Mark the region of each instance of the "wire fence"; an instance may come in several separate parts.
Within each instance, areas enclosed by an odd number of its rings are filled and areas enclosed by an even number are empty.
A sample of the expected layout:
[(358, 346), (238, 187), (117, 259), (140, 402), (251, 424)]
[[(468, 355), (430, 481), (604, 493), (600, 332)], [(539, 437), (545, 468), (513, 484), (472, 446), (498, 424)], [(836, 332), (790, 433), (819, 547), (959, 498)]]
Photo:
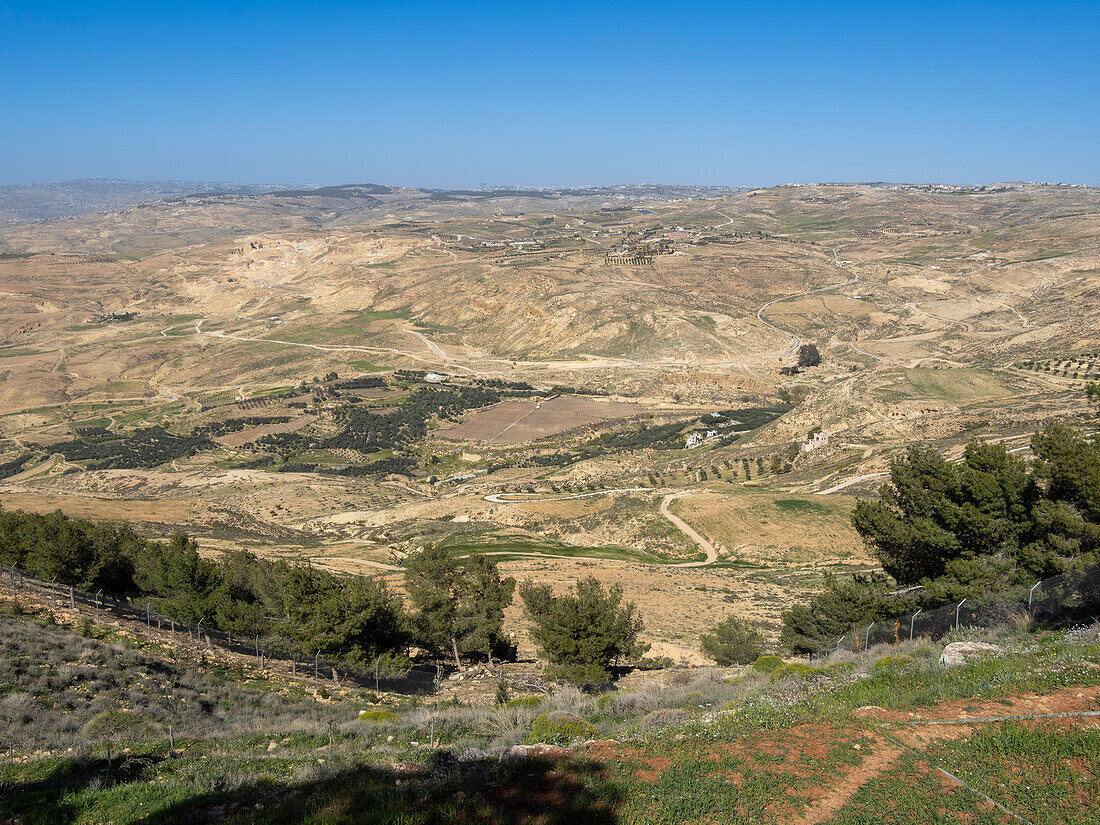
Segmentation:
[(251, 659), (255, 666), (312, 681), (319, 686), (326, 683), (338, 686), (347, 683), (377, 691), (413, 695), (427, 695), (436, 692), (444, 675), (442, 665), (431, 668), (410, 668), (397, 673), (387, 672), (380, 657), (373, 662), (355, 663), (323, 657), (318, 650), (313, 657), (305, 657), (270, 636), (233, 633), (206, 626), (204, 620), (191, 624), (163, 614), (153, 608), (153, 599), (136, 599), (104, 590), (90, 592), (71, 586), (27, 576), (15, 566), (3, 567), (1, 585), (9, 589), (13, 599), (18, 602), (20, 595), (33, 595), (57, 609), (66, 610), (97, 625), (109, 624), (166, 640), (199, 653), (221, 651)]
[(979, 597), (874, 622), (869, 625), (855, 628), (810, 656), (811, 660), (823, 658), (842, 650), (859, 653), (879, 644), (894, 645), (919, 638), (938, 640), (953, 631), (969, 628), (991, 628), (1021, 620), (1042, 624), (1064, 625), (1090, 620), (1100, 615), (1100, 565), (1096, 565), (1037, 581), (1031, 584)]

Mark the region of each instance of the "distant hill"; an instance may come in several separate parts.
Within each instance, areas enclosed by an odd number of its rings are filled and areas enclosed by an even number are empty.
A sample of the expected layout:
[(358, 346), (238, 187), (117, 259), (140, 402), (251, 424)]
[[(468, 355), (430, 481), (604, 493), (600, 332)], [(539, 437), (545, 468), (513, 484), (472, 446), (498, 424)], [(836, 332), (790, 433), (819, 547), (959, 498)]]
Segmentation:
[(0, 226), (78, 217), (91, 214), (121, 211), (137, 205), (162, 201), (177, 201), (196, 197), (236, 199), (266, 195), (278, 200), (299, 199), (305, 197), (358, 202), (356, 207), (420, 198), (427, 193), (434, 202), (478, 202), (508, 198), (526, 198), (541, 200), (567, 198), (673, 199), (723, 196), (746, 190), (738, 187), (679, 186), (644, 184), (603, 187), (500, 187), (460, 190), (403, 188), (371, 183), (311, 187), (274, 184), (245, 185), (225, 182), (183, 181), (132, 181), (109, 179), (76, 179), (52, 183), (0, 186)]
[(281, 185), (246, 185), (227, 183), (184, 181), (132, 181), (108, 179), (79, 179), (50, 183), (0, 186), (0, 224), (7, 224), (74, 217), (96, 212), (112, 211), (140, 203), (191, 194), (208, 193), (256, 194), (281, 189)]

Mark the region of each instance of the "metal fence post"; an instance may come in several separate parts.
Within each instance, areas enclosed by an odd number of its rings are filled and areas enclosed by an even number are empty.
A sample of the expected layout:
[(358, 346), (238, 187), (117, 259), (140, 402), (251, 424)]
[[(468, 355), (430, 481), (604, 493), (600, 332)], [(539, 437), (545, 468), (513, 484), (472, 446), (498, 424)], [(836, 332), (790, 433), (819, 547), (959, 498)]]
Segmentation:
[(98, 625), (99, 620), (100, 596), (103, 592), (101, 588), (95, 595), (95, 621)]
[(957, 632), (959, 628), (960, 618), (960, 614), (961, 606), (966, 603), (969, 599), (965, 598), (956, 606), (956, 618), (955, 629)]
[(10, 566), (9, 572), (11, 579), (12, 594), (13, 600), (17, 600), (16, 592), (15, 569), (15, 564)]
[(909, 638), (910, 642), (912, 642), (914, 637), (914, 632), (915, 618), (924, 610), (921, 608), (912, 615), (911, 622)]
[(319, 682), (318, 670), (319, 658), (319, 650), (315, 653), (314, 670), (314, 675), (315, 683)]
[(380, 656), (376, 657), (376, 662), (374, 672), (376, 687), (376, 693), (379, 692), (379, 670)]
[(203, 617), (199, 619), (196, 627), (196, 631), (197, 643), (200, 650), (202, 647), (202, 638), (201, 625), (205, 618)]
[(70, 584), (69, 590), (69, 594), (70, 608), (75, 611), (74, 588)]
[(1034, 590), (1042, 584), (1042, 579), (1033, 585), (1030, 589), (1028, 595), (1028, 612), (1030, 618), (1032, 614), (1032, 610), (1033, 596)]
[(151, 631), (150, 606), (150, 602), (147, 600), (146, 607), (147, 635), (152, 632)]
[(866, 632), (864, 648), (866, 651), (869, 647), (869, 639), (871, 631), (875, 624), (873, 621), (868, 627)]
[(846, 634), (839, 638), (834, 652), (834, 653), (839, 652), (839, 647), (840, 649), (841, 644), (846, 637)]

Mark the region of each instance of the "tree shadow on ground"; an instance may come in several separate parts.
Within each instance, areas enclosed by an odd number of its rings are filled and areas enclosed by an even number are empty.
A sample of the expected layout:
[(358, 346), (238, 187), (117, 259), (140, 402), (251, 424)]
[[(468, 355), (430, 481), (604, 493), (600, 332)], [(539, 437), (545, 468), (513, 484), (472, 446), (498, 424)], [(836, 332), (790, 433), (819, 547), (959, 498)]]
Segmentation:
[(358, 766), (295, 785), (252, 784), (230, 793), (200, 796), (141, 820), (144, 825), (163, 825), (219, 819), (227, 823), (278, 825), (285, 823), (323, 823), (327, 825), (442, 825), (446, 823), (471, 823), (499, 825), (616, 825), (615, 810), (623, 794), (598, 762), (570, 757), (556, 758), (538, 757), (501, 761), (494, 759), (459, 760), (447, 753), (438, 754), (433, 764), (392, 768)]
[[(600, 763), (564, 754), (504, 760), (493, 758), (462, 760), (441, 751), (430, 765), (366, 766), (344, 767), (304, 782), (284, 783), (261, 777), (224, 791), (203, 790), (139, 819), (141, 825), (220, 822), (236, 825), (282, 825), (286, 823), (314, 823), (328, 825), (440, 825), (453, 823), (477, 825), (615, 825), (622, 792)], [(156, 782), (157, 764), (164, 756), (140, 756), (116, 761), (108, 773), (106, 759), (64, 759), (46, 777), (32, 781), (0, 783), (0, 822), (16, 821), (30, 825), (65, 825), (86, 819), (88, 812), (79, 800), (85, 790), (109, 790), (111, 794), (125, 793), (125, 786)]]
[(86, 758), (76, 757), (62, 760), (43, 778), (23, 783), (0, 783), (0, 822), (47, 823), (67, 823), (76, 821), (81, 813), (74, 799), (81, 791), (91, 788), (103, 789), (143, 781), (164, 758), (163, 754), (132, 754), (109, 761), (105, 758)]

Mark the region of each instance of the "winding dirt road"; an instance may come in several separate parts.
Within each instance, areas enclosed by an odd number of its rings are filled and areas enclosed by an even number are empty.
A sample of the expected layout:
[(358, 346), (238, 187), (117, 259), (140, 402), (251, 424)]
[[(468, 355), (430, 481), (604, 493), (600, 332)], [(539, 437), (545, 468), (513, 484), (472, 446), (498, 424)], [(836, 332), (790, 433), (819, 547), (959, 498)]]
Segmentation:
[(918, 308), (917, 304), (913, 302), (906, 303), (906, 307), (917, 314), (936, 320), (957, 325), (962, 326), (967, 333), (974, 333), (974, 326), (968, 322), (961, 321), (931, 314)]
[(713, 545), (685, 522), (670, 511), (669, 506), (674, 499), (690, 494), (690, 490), (667, 494), (662, 501), (660, 507), (661, 514), (699, 546), (706, 555), (706, 559), (702, 561), (681, 563), (673, 566), (682, 567), (704, 567), (715, 563), (718, 558), (718, 551)]
[[(660, 504), (660, 513), (689, 538), (704, 552), (706, 559), (699, 561), (673, 563), (661, 566), (679, 568), (694, 568), (712, 565), (718, 560), (718, 551), (711, 543), (680, 518), (671, 512), (669, 508), (672, 501), (695, 491), (684, 490), (667, 494)], [(508, 497), (516, 494), (498, 493), (485, 496), (485, 500), (493, 503), (506, 504), (548, 502), (570, 500), (617, 493), (649, 491), (653, 488), (619, 488), (555, 497), (517, 499)], [(519, 552), (503, 551), (499, 554), (530, 556), (535, 557), (576, 559), (592, 561), (617, 561), (594, 557), (568, 556), (534, 552)], [(496, 555), (499, 553), (489, 553), (486, 555)]]

